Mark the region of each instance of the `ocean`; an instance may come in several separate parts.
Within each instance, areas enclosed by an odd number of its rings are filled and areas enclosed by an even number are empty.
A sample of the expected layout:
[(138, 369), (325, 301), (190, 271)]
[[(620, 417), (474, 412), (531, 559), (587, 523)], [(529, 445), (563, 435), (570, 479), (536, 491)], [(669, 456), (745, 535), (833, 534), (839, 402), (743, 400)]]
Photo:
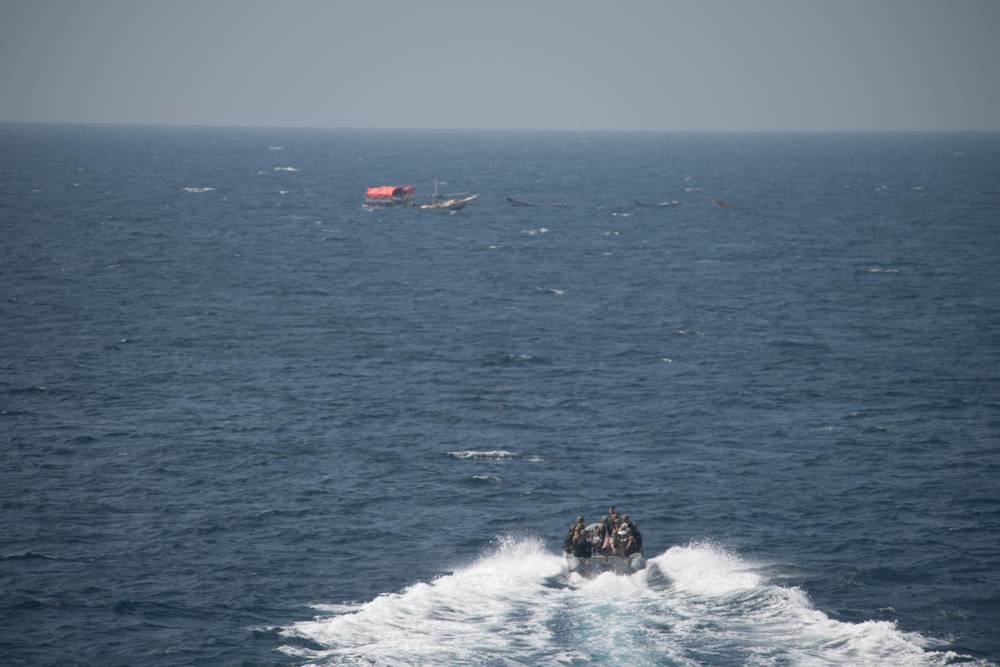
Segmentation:
[[(0, 504), (0, 663), (11, 666), (353, 665), (784, 666), (1000, 664), (1000, 135), (994, 133), (611, 133), (278, 129), (18, 124), (0, 124)], [(578, 514), (597, 521), (613, 504), (641, 527), (648, 567), (637, 574), (586, 579), (566, 572), (561, 541)], [(423, 196), (441, 190), (480, 195), (460, 213), (360, 207), (370, 185), (411, 185)], [(563, 207), (516, 207), (505, 196)]]

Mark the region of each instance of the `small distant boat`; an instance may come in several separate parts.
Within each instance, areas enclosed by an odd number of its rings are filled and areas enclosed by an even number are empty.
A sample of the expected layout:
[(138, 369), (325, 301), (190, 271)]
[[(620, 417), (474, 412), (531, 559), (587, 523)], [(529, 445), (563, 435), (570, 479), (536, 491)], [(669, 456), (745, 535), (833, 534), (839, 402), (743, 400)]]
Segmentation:
[(413, 207), (414, 203), (412, 197), (415, 191), (412, 186), (378, 186), (367, 188), (366, 195), (362, 207), (370, 210), (386, 208), (405, 207)]
[(635, 523), (629, 521), (626, 514), (621, 523), (607, 522), (608, 517), (603, 517), (601, 522), (590, 524), (584, 527), (577, 523), (571, 530), (564, 544), (567, 571), (587, 577), (594, 577), (606, 572), (629, 575), (644, 569), (646, 564), (642, 549), (642, 538)]
[(477, 198), (479, 194), (474, 194), (470, 196), (461, 196), (467, 193), (461, 193), (449, 195), (438, 194), (438, 180), (435, 178), (435, 185), (432, 203), (421, 205), (420, 208), (426, 210), (453, 211), (458, 211)]
[(505, 196), (505, 198), (512, 206), (525, 207), (566, 207), (566, 205), (561, 203), (541, 203), (524, 201), (510, 196)]
[(477, 198), (478, 194), (462, 198), (453, 198), (434, 202), (430, 204), (421, 205), (420, 209), (431, 210), (459, 211), (469, 203)]
[(415, 201), (416, 197), (415, 190), (412, 186), (380, 186), (367, 188), (362, 208), (370, 210), (403, 207), (411, 208), (416, 207), (427, 210), (458, 211), (477, 198), (477, 194), (468, 196), (464, 193), (448, 195), (438, 194), (438, 183), (435, 179), (434, 195), (421, 195), (425, 198), (430, 197), (431, 203), (418, 205)]

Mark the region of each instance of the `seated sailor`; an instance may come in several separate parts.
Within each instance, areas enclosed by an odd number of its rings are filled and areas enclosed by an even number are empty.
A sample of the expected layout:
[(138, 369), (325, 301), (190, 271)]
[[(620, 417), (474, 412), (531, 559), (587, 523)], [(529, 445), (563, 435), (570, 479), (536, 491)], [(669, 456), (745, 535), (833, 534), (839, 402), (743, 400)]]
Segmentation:
[(590, 536), (588, 531), (584, 530), (579, 532), (572, 545), (572, 553), (574, 557), (581, 558), (590, 558), (592, 555), (592, 545)]
[(624, 518), (624, 523), (627, 524), (629, 532), (629, 540), (625, 546), (624, 553), (627, 556), (636, 553), (640, 553), (642, 550), (642, 537), (637, 525), (634, 522), (628, 521), (627, 514)]
[(563, 547), (564, 551), (568, 553), (571, 551), (573, 542), (574, 542), (579, 532), (583, 531), (585, 526), (584, 522), (584, 518), (581, 514), (577, 519), (570, 527), (568, 532), (564, 540)]
[(610, 555), (612, 549), (613, 535), (613, 528), (607, 516), (602, 516), (594, 532), (593, 542), (595, 546), (595, 550), (602, 555)]

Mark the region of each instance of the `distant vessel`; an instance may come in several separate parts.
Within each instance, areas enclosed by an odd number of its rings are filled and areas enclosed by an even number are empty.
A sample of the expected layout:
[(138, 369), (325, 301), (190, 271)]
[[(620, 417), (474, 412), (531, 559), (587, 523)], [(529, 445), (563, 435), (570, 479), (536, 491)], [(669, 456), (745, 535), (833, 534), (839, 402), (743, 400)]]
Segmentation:
[(478, 197), (478, 194), (462, 197), (468, 193), (460, 193), (448, 195), (438, 193), (438, 180), (435, 178), (435, 185), (432, 203), (423, 205), (419, 208), (426, 210), (459, 211), (472, 201)]
[(378, 186), (367, 188), (366, 195), (362, 207), (368, 209), (376, 209), (400, 207), (413, 207), (414, 203), (412, 197), (415, 191), (412, 186)]
[(448, 195), (438, 194), (438, 183), (435, 179), (434, 195), (423, 195), (423, 197), (431, 197), (431, 203), (418, 205), (415, 201), (416, 197), (414, 186), (380, 186), (367, 188), (362, 208), (370, 210), (403, 207), (411, 208), (416, 207), (426, 210), (459, 211), (479, 195), (463, 196), (467, 193)]
[(628, 515), (624, 515), (619, 521), (617, 515), (603, 516), (601, 521), (584, 526), (581, 517), (576, 525), (572, 526), (564, 544), (567, 571), (591, 578), (607, 571), (616, 574), (631, 574), (645, 569), (646, 562), (643, 556), (641, 535), (636, 524), (628, 520)]
[(462, 198), (453, 198), (445, 200), (435, 201), (430, 204), (421, 205), (421, 208), (427, 210), (436, 210), (457, 211), (462, 209), (469, 203), (478, 197), (478, 194)]

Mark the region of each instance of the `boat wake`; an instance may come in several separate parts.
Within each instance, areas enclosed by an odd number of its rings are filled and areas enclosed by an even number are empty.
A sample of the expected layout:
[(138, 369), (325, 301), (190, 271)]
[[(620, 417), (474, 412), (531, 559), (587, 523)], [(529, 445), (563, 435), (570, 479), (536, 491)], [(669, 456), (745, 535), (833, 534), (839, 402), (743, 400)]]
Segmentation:
[(590, 580), (566, 572), (562, 556), (551, 553), (538, 541), (504, 539), (478, 561), (453, 573), (365, 603), (316, 607), (320, 617), (282, 630), (289, 643), (281, 650), (307, 664), (424, 665), (523, 664), (578, 665), (817, 665), (928, 666), (949, 664), (958, 656), (933, 649), (934, 642), (917, 634), (903, 632), (890, 622), (843, 623), (815, 609), (804, 592), (770, 583), (755, 566), (717, 547), (702, 545), (675, 547), (650, 560), (648, 568), (628, 577), (607, 573)]

